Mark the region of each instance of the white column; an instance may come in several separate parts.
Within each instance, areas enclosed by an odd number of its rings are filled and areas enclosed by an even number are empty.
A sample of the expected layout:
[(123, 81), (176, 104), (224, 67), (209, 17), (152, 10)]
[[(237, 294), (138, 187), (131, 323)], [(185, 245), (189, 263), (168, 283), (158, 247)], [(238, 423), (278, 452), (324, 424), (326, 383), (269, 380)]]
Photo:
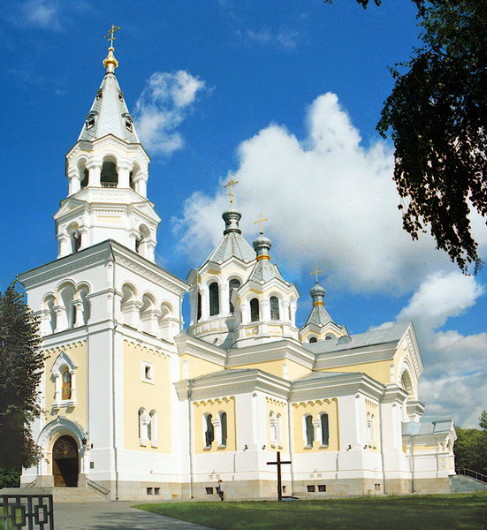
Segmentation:
[(133, 166), (127, 161), (120, 161), (117, 166), (118, 176), (118, 188), (130, 188), (130, 172)]
[(86, 166), (89, 171), (89, 175), (88, 184), (89, 186), (93, 186), (100, 187), (101, 185), (101, 177), (102, 161), (97, 159), (93, 159), (88, 162)]
[(147, 181), (148, 177), (147, 174), (143, 173), (138, 173), (138, 174), (134, 176), (135, 190), (136, 192), (145, 198), (146, 198), (147, 192)]
[(134, 300), (135, 301), (130, 301), (125, 303), (122, 309), (123, 319), (124, 323), (138, 329), (140, 322), (140, 309), (143, 305), (142, 302)]
[(56, 333), (65, 329), (67, 329), (67, 320), (66, 311), (64, 307), (58, 305), (53, 307), (53, 309), (56, 315), (56, 326), (54, 332)]
[(149, 309), (145, 311), (141, 317), (142, 329), (148, 333), (155, 335), (157, 331), (158, 324), (158, 320), (162, 313), (158, 310), (153, 309)]
[(270, 302), (268, 298), (264, 298), (266, 299), (260, 300), (260, 320), (265, 321), (269, 321), (270, 319)]
[(206, 320), (208, 319), (209, 311), (209, 296), (208, 287), (205, 285), (201, 285), (200, 287), (201, 303), (201, 319), (199, 320)]
[(79, 327), (84, 325), (83, 302), (82, 300), (78, 299), (74, 300), (73, 299), (73, 303), (75, 312), (75, 322), (74, 327)]
[(229, 288), (228, 281), (224, 281), (224, 282), (220, 284), (220, 309), (221, 307), (220, 316), (230, 316)]
[(68, 195), (71, 195), (79, 191), (81, 186), (80, 178), (79, 173), (77, 168), (72, 168), (68, 171), (69, 187)]
[(280, 315), (282, 321), (287, 322), (291, 322), (290, 318), (289, 317), (289, 313), (290, 301), (288, 300), (282, 300), (282, 308), (281, 306), (282, 311)]

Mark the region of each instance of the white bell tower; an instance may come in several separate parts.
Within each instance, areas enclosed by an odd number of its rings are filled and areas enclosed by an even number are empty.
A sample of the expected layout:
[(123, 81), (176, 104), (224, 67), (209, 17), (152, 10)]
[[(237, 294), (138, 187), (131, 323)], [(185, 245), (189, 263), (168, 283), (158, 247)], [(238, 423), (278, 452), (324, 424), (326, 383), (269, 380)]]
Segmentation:
[(109, 239), (114, 240), (135, 251), (150, 261), (154, 261), (157, 227), (160, 220), (147, 196), (148, 167), (150, 160), (138, 137), (132, 117), (129, 112), (115, 74), (118, 62), (114, 55), (113, 40), (103, 64), (106, 72), (76, 143), (66, 155), (66, 171), (69, 182), (68, 197), (62, 201), (59, 211), (54, 215), (58, 242), (58, 259), (82, 249)]

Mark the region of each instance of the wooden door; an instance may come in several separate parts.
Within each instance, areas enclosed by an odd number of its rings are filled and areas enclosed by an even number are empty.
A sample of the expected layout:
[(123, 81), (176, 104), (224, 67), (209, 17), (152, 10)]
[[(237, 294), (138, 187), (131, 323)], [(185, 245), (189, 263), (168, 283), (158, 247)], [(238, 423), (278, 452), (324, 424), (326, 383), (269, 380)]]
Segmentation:
[(54, 485), (57, 487), (76, 487), (78, 482), (79, 465), (78, 448), (74, 439), (71, 436), (65, 435), (59, 438), (55, 443), (53, 449), (53, 467)]

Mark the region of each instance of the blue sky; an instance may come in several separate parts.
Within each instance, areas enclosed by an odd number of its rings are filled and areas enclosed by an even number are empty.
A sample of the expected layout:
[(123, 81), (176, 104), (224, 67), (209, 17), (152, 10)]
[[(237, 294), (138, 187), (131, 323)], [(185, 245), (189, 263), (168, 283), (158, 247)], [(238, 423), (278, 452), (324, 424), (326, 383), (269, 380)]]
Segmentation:
[[(356, 334), (394, 321), (414, 320), (426, 366), (420, 392), (429, 416), (453, 414), (461, 426), (476, 426), (479, 413), (487, 407), (485, 269), (476, 277), (462, 276), (427, 236), (414, 243), (401, 229), (399, 200), (392, 181), (392, 147), (375, 132), (382, 104), (393, 86), (388, 67), (408, 58), (418, 36), (412, 1), (386, 0), (383, 6), (364, 10), (352, 0), (336, 0), (332, 6), (319, 0), (201, 1), (176, 0), (158, 1), (25, 0), (5, 3), (0, 16), (0, 44), (4, 126), (0, 128), (4, 190), (0, 234), (3, 257), (0, 264), (1, 290), (19, 273), (56, 258), (53, 215), (67, 192), (63, 155), (74, 144), (104, 73), (101, 63), (106, 54), (105, 34), (112, 23), (122, 27), (116, 39), (117, 75), (143, 141), (152, 158), (148, 193), (163, 221), (158, 232), (157, 262), (184, 279), (189, 269), (202, 263), (224, 229), (220, 216), (227, 203), (221, 185), (230, 176), (240, 181), (236, 190), (246, 236), (251, 241), (256, 235), (255, 219), (261, 213), (270, 218), (265, 231), (274, 243), (272, 254), (287, 279), (296, 283), (301, 295), (298, 317), (302, 323), (309, 309), (310, 271), (316, 266), (325, 271), (321, 279), (327, 290), (326, 305), (334, 320)], [(475, 232), (486, 259), (487, 235), (483, 222), (474, 217)]]

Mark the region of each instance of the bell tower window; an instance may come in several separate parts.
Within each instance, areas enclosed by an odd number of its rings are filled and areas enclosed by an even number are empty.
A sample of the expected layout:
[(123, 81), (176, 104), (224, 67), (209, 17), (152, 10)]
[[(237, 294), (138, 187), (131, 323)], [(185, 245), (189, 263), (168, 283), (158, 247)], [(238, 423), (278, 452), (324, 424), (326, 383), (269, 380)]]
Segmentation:
[(112, 161), (104, 161), (102, 166), (101, 175), (100, 179), (102, 187), (117, 187), (118, 181), (118, 175), (116, 163)]
[(259, 301), (257, 298), (253, 298), (250, 302), (251, 321), (254, 322), (259, 321), (260, 319)]
[(201, 294), (198, 289), (197, 298), (197, 320), (198, 322), (201, 318), (202, 314), (202, 303)]
[(87, 130), (93, 128), (95, 124), (95, 117), (96, 113), (94, 111), (87, 116), (86, 123), (86, 128)]
[(232, 299), (233, 293), (237, 291), (240, 287), (241, 286), (241, 282), (237, 279), (231, 279), (229, 283), (229, 303), (230, 313), (234, 314), (235, 310), (233, 302), (232, 304)]
[(219, 287), (217, 282), (213, 282), (209, 287), (209, 295), (210, 309), (210, 313), (209, 311), (210, 316), (218, 315), (220, 311), (219, 306)]
[(270, 299), (271, 320), (279, 320), (280, 318), (279, 305), (279, 301), (277, 297), (273, 296)]

